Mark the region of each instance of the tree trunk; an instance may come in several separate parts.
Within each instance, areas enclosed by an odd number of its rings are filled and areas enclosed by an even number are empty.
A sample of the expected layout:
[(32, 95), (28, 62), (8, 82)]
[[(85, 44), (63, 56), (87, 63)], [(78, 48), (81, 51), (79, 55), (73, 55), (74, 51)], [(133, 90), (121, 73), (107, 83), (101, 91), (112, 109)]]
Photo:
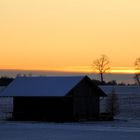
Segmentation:
[(103, 73), (100, 73), (101, 79), (101, 84), (105, 83), (104, 82), (103, 77)]
[(134, 77), (138, 85), (139, 84), (140, 86), (140, 74), (136, 74), (135, 77)]

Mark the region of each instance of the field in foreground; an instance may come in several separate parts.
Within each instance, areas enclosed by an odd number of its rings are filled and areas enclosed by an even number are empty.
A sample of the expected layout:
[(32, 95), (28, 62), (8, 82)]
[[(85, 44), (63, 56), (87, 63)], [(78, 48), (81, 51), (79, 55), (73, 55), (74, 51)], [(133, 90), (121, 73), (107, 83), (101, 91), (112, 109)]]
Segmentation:
[(32, 122), (17, 122), (1, 121), (0, 124), (0, 140), (125, 140), (123, 139), (132, 140), (139, 140), (140, 138), (140, 121), (132, 120), (125, 121), (115, 120), (117, 121), (109, 122), (93, 122), (73, 123), (52, 123)]

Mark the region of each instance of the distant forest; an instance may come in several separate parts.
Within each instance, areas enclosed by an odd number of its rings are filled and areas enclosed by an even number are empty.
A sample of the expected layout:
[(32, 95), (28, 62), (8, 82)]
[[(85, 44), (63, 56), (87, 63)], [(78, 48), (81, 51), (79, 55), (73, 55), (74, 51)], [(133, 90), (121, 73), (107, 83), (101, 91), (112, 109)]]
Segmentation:
[(0, 80), (0, 86), (8, 86), (14, 79), (15, 78), (5, 77), (1, 77)]
[(122, 83), (117, 83), (117, 81), (116, 80), (112, 80), (107, 82), (105, 81), (101, 82), (100, 80), (92, 79), (92, 82), (97, 85), (117, 85), (122, 86), (129, 85), (127, 86), (132, 85), (138, 85), (136, 84), (128, 84), (121, 82)]

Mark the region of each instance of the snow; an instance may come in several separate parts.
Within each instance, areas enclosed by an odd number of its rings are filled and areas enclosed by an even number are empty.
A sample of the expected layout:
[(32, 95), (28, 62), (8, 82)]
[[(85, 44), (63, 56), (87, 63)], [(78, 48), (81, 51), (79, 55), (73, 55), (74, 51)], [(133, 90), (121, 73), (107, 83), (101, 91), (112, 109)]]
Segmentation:
[(89, 122), (69, 123), (58, 123), (28, 122), (10, 122), (4, 121), (0, 122), (0, 139), (3, 140), (116, 140), (120, 139), (135, 140), (139, 140), (140, 138), (140, 122), (138, 121), (122, 121), (116, 120), (118, 121), (108, 122)]
[(111, 93), (113, 89), (117, 94), (140, 94), (140, 86), (119, 86), (116, 85), (112, 86), (98, 86), (107, 94)]
[[(140, 119), (140, 86), (100, 86), (100, 87), (106, 94), (110, 94), (112, 91), (113, 89), (114, 91), (118, 96), (118, 98), (120, 109), (120, 113), (117, 117), (121, 118), (130, 119), (138, 119), (136, 120)], [(102, 112), (104, 112), (105, 111), (106, 103), (107, 98), (106, 98), (100, 101), (101, 111)]]
[(5, 120), (3, 119), (11, 118), (12, 117), (13, 107), (13, 98), (11, 97), (0, 97), (0, 120)]
[[(3, 120), (11, 117), (12, 116), (13, 106), (13, 98), (8, 97), (4, 98), (6, 97), (0, 97), (0, 120)], [(0, 86), (0, 93), (4, 91), (6, 87), (4, 86)]]
[(64, 76), (60, 77), (18, 77), (3, 91), (0, 95), (1, 96), (7, 97), (20, 96), (63, 96), (65, 95), (81, 81), (85, 76), (72, 76), (66, 77), (68, 76)]

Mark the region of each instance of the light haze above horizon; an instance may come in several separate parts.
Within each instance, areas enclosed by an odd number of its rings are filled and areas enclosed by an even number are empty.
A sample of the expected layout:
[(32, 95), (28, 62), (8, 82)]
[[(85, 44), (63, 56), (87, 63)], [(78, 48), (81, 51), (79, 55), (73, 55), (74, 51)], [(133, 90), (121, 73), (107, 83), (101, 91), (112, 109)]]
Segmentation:
[(22, 1), (16, 0), (1, 0), (0, 3), (0, 69), (12, 69), (35, 70), (50, 70), (83, 72), (87, 71), (87, 72), (91, 71), (91, 66), (92, 62), (103, 54), (107, 55), (111, 61), (110, 65), (114, 71), (111, 72), (133, 73), (133, 68), (135, 59), (140, 56), (140, 0), (73, 0), (69, 1), (63, 0), (26, 0)]

